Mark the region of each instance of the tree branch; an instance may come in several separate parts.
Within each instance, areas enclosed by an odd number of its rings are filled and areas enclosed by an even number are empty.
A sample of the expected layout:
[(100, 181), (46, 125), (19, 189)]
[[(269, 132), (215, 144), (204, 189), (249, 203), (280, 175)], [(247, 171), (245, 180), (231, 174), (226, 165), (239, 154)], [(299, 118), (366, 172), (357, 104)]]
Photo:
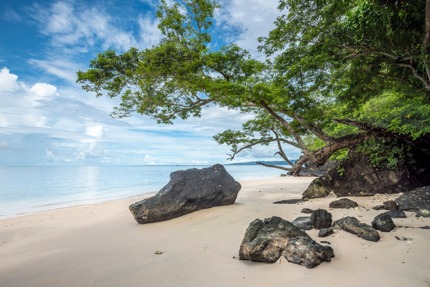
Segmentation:
[(275, 168), (287, 171), (291, 171), (292, 169), (293, 168), (284, 167), (276, 165), (266, 164), (262, 162), (256, 162), (256, 164), (271, 168)]
[(284, 119), (276, 113), (273, 109), (269, 107), (267, 103), (262, 100), (261, 99), (260, 103), (263, 108), (271, 115), (283, 125), (294, 138), (295, 139), (297, 143), (299, 148), (303, 150), (307, 150), (306, 146), (299, 134), (296, 132), (289, 122)]

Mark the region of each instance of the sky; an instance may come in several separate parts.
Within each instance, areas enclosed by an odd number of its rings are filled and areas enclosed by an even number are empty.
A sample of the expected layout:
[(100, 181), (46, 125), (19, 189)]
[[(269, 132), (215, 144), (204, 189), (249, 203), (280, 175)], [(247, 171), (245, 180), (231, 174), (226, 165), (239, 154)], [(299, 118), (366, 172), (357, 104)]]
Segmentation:
[[(244, 121), (252, 119), (252, 115), (213, 106), (205, 108), (201, 118), (191, 118), (187, 120), (176, 120), (173, 125), (159, 125), (148, 117), (137, 115), (122, 119), (110, 118), (113, 107), (119, 103), (118, 99), (96, 98), (94, 94), (84, 92), (76, 82), (76, 71), (87, 70), (91, 59), (95, 58), (97, 54), (109, 49), (122, 53), (132, 47), (143, 49), (156, 45), (161, 38), (155, 13), (160, 0), (43, 0), (0, 0), (0, 166), (65, 165), (121, 165), (168, 164), (188, 165), (223, 163), (228, 163), (227, 158), (230, 151), (228, 146), (217, 144), (213, 139), (214, 135), (226, 129), (239, 129)], [(257, 51), (257, 38), (266, 35), (274, 27), (273, 22), (279, 14), (277, 8), (278, 0), (221, 0), (222, 8), (216, 12), (220, 38), (250, 51), (255, 58), (263, 58)], [(260, 160), (274, 160), (275, 146), (254, 148), (239, 155), (234, 162), (242, 162)], [(298, 156), (298, 151), (286, 150), (294, 158)]]

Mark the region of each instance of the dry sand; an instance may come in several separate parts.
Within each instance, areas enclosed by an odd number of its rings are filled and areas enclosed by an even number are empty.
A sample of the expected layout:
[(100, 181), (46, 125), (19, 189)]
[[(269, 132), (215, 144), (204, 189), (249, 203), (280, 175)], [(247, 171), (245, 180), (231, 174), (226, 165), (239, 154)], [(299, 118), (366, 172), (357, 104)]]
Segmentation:
[[(274, 205), (274, 201), (299, 197), (313, 178), (291, 178), (287, 177), (243, 182), (236, 205), (213, 208), (197, 212), (169, 221), (138, 226), (128, 210), (128, 205), (137, 200), (136, 198), (68, 208), (0, 220), (0, 287), (13, 286), (25, 287), (38, 286), (113, 286), (117, 287), (130, 286), (294, 286), (430, 286), (430, 230), (400, 227), (389, 233), (380, 233), (382, 240), (377, 243), (366, 241), (341, 230), (326, 238), (317, 238), (317, 230), (308, 231), (309, 235), (318, 241), (325, 240), (330, 241), (336, 256), (331, 263), (324, 263), (313, 269), (289, 263), (283, 258), (276, 264), (255, 263), (238, 260), (238, 250), (246, 229), (251, 221), (276, 215), (291, 221), (299, 216), (305, 216), (300, 212), (305, 207), (313, 209), (322, 208), (327, 209), (334, 197), (325, 198), (294, 205)], [(335, 220), (347, 215), (354, 216), (369, 224), (379, 212), (370, 208), (394, 196), (379, 196), (363, 198), (350, 198), (360, 203), (360, 208), (345, 210), (330, 210)], [(409, 212), (407, 219), (393, 219), (398, 226), (420, 227), (430, 224), (430, 219), (417, 219)], [(394, 236), (410, 238), (406, 241), (398, 241)], [(163, 253), (159, 255), (155, 254), (157, 250)]]

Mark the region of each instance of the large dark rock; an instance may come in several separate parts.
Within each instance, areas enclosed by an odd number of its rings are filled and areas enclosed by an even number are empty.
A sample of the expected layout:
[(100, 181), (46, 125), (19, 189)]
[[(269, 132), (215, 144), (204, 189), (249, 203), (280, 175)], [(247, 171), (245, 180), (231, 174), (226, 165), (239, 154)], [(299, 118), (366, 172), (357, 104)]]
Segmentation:
[(198, 169), (191, 169), (172, 172), (168, 184), (164, 187), (154, 196), (132, 204), (129, 208), (136, 221), (141, 224), (162, 221), (178, 217), (195, 211), (212, 207), (234, 204), (236, 198), (241, 186), (225, 169), (222, 165), (218, 164), (208, 168)]
[(425, 186), (410, 191), (404, 194), (395, 200), (400, 210), (406, 210), (417, 211), (421, 209), (425, 209), (430, 210), (430, 186)]
[(334, 256), (334, 252), (332, 248), (328, 246), (324, 246), (317, 243), (309, 237), (296, 237), (289, 240), (285, 251), (285, 258), (290, 262), (304, 266), (308, 268), (313, 268), (319, 265), (319, 264), (324, 261), (329, 263)]
[(247, 229), (239, 250), (239, 256), (240, 260), (249, 260), (257, 262), (274, 263), (280, 258), (286, 247), (289, 240), (292, 238), (300, 236), (303, 237), (309, 237), (306, 233), (291, 223), (279, 217), (274, 216), (263, 220), (257, 219), (252, 222)]
[(373, 241), (376, 242), (380, 240), (380, 237), (378, 232), (372, 227), (364, 223), (360, 222), (357, 218), (353, 217), (345, 217), (335, 222), (335, 225), (343, 230), (358, 236), (359, 237), (369, 241)]
[(358, 204), (356, 202), (346, 198), (342, 198), (342, 199), (337, 200), (330, 203), (329, 206), (331, 208), (344, 208), (348, 209), (349, 208), (353, 208), (358, 207)]
[(390, 215), (386, 213), (383, 213), (376, 216), (372, 222), (372, 227), (383, 232), (388, 232), (394, 229), (396, 226), (393, 221)]
[(352, 153), (347, 160), (341, 163), (342, 173), (338, 172), (338, 168), (330, 168), (324, 176), (314, 180), (303, 194), (303, 198), (311, 198), (326, 197), (332, 190), (338, 197), (353, 196), (367, 196), (379, 193), (386, 193), (390, 194), (404, 192), (408, 191), (413, 185), (407, 165), (401, 161), (396, 169), (387, 169), (374, 167), (367, 158), (360, 154)]
[(313, 212), (310, 218), (310, 220), (313, 227), (317, 229), (329, 228), (332, 224), (332, 215), (326, 210), (322, 209), (318, 209), (314, 211)]

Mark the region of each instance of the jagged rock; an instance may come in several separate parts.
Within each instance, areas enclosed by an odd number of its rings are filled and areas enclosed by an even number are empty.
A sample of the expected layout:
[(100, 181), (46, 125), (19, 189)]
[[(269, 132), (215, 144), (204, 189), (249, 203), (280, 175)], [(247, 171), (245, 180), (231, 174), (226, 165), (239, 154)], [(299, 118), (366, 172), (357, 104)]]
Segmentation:
[(376, 216), (372, 222), (372, 227), (383, 232), (388, 232), (394, 229), (396, 226), (393, 221), (391, 217), (386, 213), (379, 214), (381, 215)]
[(399, 209), (404, 210), (408, 210), (417, 211), (420, 209), (425, 209), (430, 210), (430, 186), (423, 186), (425, 187), (418, 188), (410, 191), (404, 194), (395, 200), (399, 207)]
[(170, 181), (154, 196), (132, 204), (129, 208), (136, 221), (141, 224), (162, 221), (181, 216), (195, 211), (212, 207), (233, 204), (241, 187), (225, 169), (222, 165), (218, 164), (208, 168), (198, 169), (191, 169), (172, 172), (170, 176)]
[(318, 237), (326, 237), (334, 233), (333, 228), (324, 228), (320, 230), (318, 234)]
[(330, 262), (334, 255), (333, 249), (329, 246), (324, 246), (317, 243), (310, 238), (301, 236), (299, 237), (291, 238), (288, 242), (285, 253), (284, 257), (290, 262), (304, 266), (308, 268), (313, 268), (319, 265), (322, 261)]
[(310, 219), (311, 222), (313, 227), (317, 229), (327, 228), (331, 226), (332, 224), (332, 215), (326, 210), (322, 209), (318, 209), (314, 211), (313, 211), (311, 216)]
[(252, 222), (247, 229), (243, 240), (240, 246), (239, 255), (240, 260), (249, 260), (259, 262), (274, 263), (280, 258), (286, 247), (289, 240), (295, 237), (309, 237), (306, 233), (290, 222), (275, 216), (263, 220), (257, 219)]
[(396, 202), (392, 200), (388, 200), (390, 201), (383, 202), (383, 205), (384, 209), (389, 210), (394, 210), (398, 209), (398, 206)]
[(391, 210), (384, 213), (387, 214), (392, 218), (406, 218), (406, 215), (404, 211), (398, 209), (392, 210)]
[(347, 217), (340, 219), (335, 222), (335, 225), (343, 230), (358, 236), (359, 237), (369, 241), (373, 241), (375, 242), (379, 241), (380, 237), (378, 232), (372, 227), (364, 223), (361, 223), (357, 218), (353, 217)]
[(301, 212), (301, 213), (310, 214), (314, 211), (313, 210), (308, 208), (303, 208)]
[(311, 217), (309, 216), (302, 216), (304, 217), (299, 217), (293, 220), (292, 223), (299, 228), (303, 230), (311, 230), (313, 227), (313, 225), (311, 221)]
[(331, 190), (328, 186), (328, 182), (327, 184), (325, 177), (321, 177), (313, 180), (306, 190), (304, 192), (302, 195), (302, 198), (305, 199), (322, 198), (327, 196), (330, 194)]
[(349, 208), (353, 208), (358, 207), (358, 204), (354, 201), (351, 200), (347, 198), (344, 198), (337, 200), (330, 203), (329, 206), (331, 208), (344, 208), (348, 209)]

